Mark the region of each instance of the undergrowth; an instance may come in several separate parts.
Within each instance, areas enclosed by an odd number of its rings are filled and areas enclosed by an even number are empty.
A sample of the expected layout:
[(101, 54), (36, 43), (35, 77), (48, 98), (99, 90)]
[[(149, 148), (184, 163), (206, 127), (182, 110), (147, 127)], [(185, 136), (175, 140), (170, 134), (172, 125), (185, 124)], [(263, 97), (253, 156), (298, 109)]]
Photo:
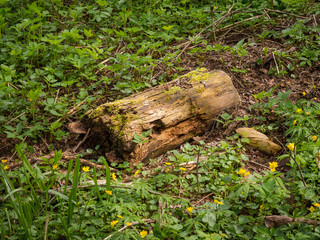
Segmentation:
[[(266, 226), (265, 216), (278, 215), (315, 220), (320, 218), (319, 179), (320, 151), (319, 128), (320, 105), (315, 94), (316, 86), (308, 99), (303, 98), (295, 102), (288, 100), (289, 92), (273, 94), (274, 89), (254, 95), (257, 101), (251, 108), (259, 115), (233, 119), (225, 113), (219, 121), (229, 125), (233, 120), (242, 121), (246, 126), (249, 119), (256, 118), (260, 123), (259, 130), (270, 131), (282, 127), (286, 145), (276, 162), (272, 161), (259, 172), (250, 172), (246, 167), (246, 144), (249, 140), (235, 135), (214, 146), (201, 142), (197, 145), (185, 144), (181, 151), (172, 151), (165, 162), (155, 159), (151, 161), (150, 166), (138, 165), (138, 170), (133, 171), (126, 162), (115, 166), (118, 170), (110, 169), (104, 156), (98, 159), (107, 169), (103, 171), (82, 165), (79, 157), (68, 162), (62, 161), (62, 152), (54, 147), (68, 141), (67, 123), (82, 116), (87, 110), (103, 101), (110, 101), (170, 80), (189, 67), (183, 64), (183, 56), (199, 58), (198, 65), (202, 64), (202, 55), (213, 53), (222, 54), (220, 61), (224, 64), (223, 53), (230, 53), (238, 62), (229, 70), (240, 74), (248, 72), (245, 61), (251, 47), (269, 40), (282, 42), (287, 49), (265, 48), (256, 62), (257, 66), (264, 65), (270, 55), (276, 64), (267, 71), (269, 75), (297, 77), (295, 70), (315, 65), (319, 57), (319, 27), (305, 15), (319, 14), (320, 6), (310, 1), (245, 1), (229, 1), (168, 1), (114, 1), (68, 1), (46, 0), (34, 1), (2, 0), (0, 4), (0, 129), (3, 144), (7, 139), (13, 139), (16, 145), (12, 152), (17, 154), (22, 167), (13, 170), (9, 168), (8, 158), (1, 155), (0, 216), (1, 239), (237, 239), (320, 239), (319, 224), (295, 223), (278, 227)], [(234, 24), (241, 29), (255, 29), (256, 34), (253, 40), (248, 37), (238, 40), (233, 44), (224, 44), (218, 33)], [(35, 164), (28, 162), (28, 156), (36, 151), (35, 147), (41, 140), (46, 143), (46, 151), (55, 151), (53, 158), (43, 158)], [(282, 13), (287, 24), (285, 28), (272, 18)], [(212, 27), (199, 34), (205, 28), (220, 19), (224, 20), (212, 33)], [(145, 136), (136, 135), (135, 139), (139, 144), (143, 144)], [(283, 162), (287, 168), (281, 169), (277, 165)], [(231, 9), (236, 12), (224, 19)], [(124, 182), (129, 174), (130, 184)]]

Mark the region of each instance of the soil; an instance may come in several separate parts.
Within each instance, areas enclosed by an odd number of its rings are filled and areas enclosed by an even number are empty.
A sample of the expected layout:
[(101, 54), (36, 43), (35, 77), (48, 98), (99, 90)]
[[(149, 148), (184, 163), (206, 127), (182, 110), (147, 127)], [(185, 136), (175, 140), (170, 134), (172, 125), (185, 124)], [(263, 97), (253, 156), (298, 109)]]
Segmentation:
[[(272, 50), (276, 50), (291, 53), (295, 51), (295, 46), (285, 44), (285, 39), (279, 39), (259, 41), (255, 36), (263, 30), (258, 28), (242, 30), (231, 28), (224, 32), (217, 33), (217, 38), (215, 42), (212, 36), (207, 36), (208, 43), (212, 45), (219, 43), (232, 46), (245, 37), (245, 43), (251, 43), (246, 48), (248, 55), (241, 58), (232, 54), (230, 51), (217, 53), (215, 51), (190, 55), (185, 52), (181, 55), (181, 62), (178, 64), (186, 70), (178, 74), (180, 75), (199, 67), (205, 67), (210, 70), (220, 70), (224, 71), (231, 76), (234, 84), (240, 95), (242, 102), (240, 107), (229, 112), (234, 117), (248, 115), (257, 115), (257, 112), (249, 111), (249, 106), (256, 102), (252, 94), (257, 94), (263, 91), (267, 91), (271, 88), (277, 85), (275, 94), (280, 91), (283, 92), (293, 90), (289, 97), (293, 102), (302, 97), (302, 92), (306, 92), (305, 99), (312, 99), (316, 97), (320, 99), (320, 63), (315, 61), (311, 67), (296, 68), (294, 71), (282, 76), (278, 76), (269, 73), (270, 69), (282, 68), (272, 54)], [(84, 134), (69, 133), (71, 134), (65, 142), (54, 142), (52, 146), (45, 136), (35, 143), (27, 139), (28, 145), (33, 147), (34, 151), (27, 156), (33, 158), (40, 157), (50, 153), (49, 149), (62, 149), (62, 151), (76, 154), (86, 152), (87, 148), (93, 148), (98, 144), (90, 142), (90, 137), (73, 152), (73, 149), (84, 139)], [(217, 124), (208, 128), (207, 132), (201, 137), (207, 144), (216, 145), (219, 141), (235, 134), (235, 129), (243, 126), (243, 122), (235, 122), (227, 127)], [(272, 156), (268, 156), (256, 150), (249, 147), (246, 153), (250, 160), (246, 163), (246, 168), (252, 171), (260, 171), (264, 169), (268, 169), (268, 162), (275, 160)], [(6, 138), (4, 134), (0, 134), (0, 150), (1, 154), (0, 158), (9, 160), (9, 169), (16, 165), (17, 155), (14, 149), (14, 145), (20, 141)], [(284, 146), (285, 142), (284, 129), (280, 127), (276, 132), (270, 132), (264, 133), (275, 142)], [(100, 154), (91, 154), (87, 153), (81, 158), (88, 159), (97, 159)], [(250, 120), (247, 126), (252, 127), (261, 124), (255, 120)], [(284, 65), (292, 64), (296, 66), (296, 62), (285, 59), (281, 59)], [(245, 69), (246, 73), (235, 72), (230, 70), (234, 67), (241, 69)], [(281, 169), (285, 171), (285, 162), (279, 164)], [(283, 20), (283, 29), (285, 29), (289, 23)], [(269, 53), (265, 57), (264, 52), (265, 47), (269, 49)], [(160, 158), (165, 163), (166, 154)], [(256, 64), (258, 59), (262, 61), (260, 65)], [(268, 120), (272, 123), (272, 118)]]

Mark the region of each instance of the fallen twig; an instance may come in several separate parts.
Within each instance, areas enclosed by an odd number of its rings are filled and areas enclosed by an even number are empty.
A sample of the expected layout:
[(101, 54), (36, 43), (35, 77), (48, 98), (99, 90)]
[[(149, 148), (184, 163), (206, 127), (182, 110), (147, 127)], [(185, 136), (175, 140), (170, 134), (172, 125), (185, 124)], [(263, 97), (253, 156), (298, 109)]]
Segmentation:
[(78, 145), (73, 148), (73, 152), (76, 152), (79, 147), (85, 142), (88, 137), (91, 130), (90, 128), (89, 128), (86, 133), (84, 137), (78, 144), (76, 144)]

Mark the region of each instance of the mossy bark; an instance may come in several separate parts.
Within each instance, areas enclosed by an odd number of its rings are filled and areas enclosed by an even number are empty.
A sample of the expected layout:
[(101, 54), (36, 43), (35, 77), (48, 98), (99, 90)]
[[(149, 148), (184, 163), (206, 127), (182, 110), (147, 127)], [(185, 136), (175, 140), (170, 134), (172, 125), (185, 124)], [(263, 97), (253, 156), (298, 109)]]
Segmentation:
[[(93, 110), (89, 111), (84, 118), (87, 125), (90, 125), (93, 129), (105, 141), (110, 143), (111, 150), (116, 150), (124, 160), (132, 162), (144, 161), (158, 156), (180, 145), (189, 140), (193, 137), (201, 134), (205, 131), (208, 124), (219, 114), (225, 110), (240, 104), (240, 98), (229, 76), (225, 73), (221, 71), (215, 71), (209, 72), (205, 69), (199, 69), (184, 75), (169, 83), (151, 88), (145, 91), (117, 101), (106, 103)], [(134, 134), (140, 134), (152, 128), (149, 141), (142, 145), (142, 151), (140, 150), (141, 145), (132, 142)]]

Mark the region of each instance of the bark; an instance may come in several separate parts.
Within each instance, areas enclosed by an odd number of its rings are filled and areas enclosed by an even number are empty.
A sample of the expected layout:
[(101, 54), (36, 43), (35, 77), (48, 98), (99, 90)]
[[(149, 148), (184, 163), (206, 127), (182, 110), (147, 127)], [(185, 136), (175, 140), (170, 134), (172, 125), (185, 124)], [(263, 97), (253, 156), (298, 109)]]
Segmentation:
[[(145, 91), (117, 101), (106, 103), (87, 113), (84, 119), (85, 124), (89, 127), (97, 134), (98, 138), (111, 148), (117, 151), (124, 160), (133, 162), (145, 161), (151, 158), (154, 158), (170, 150), (175, 148), (194, 137), (203, 133), (216, 116), (224, 111), (240, 104), (240, 98), (229, 76), (225, 73), (221, 71), (217, 71), (209, 72), (205, 69), (199, 69), (188, 73), (169, 83), (151, 88)], [(137, 144), (132, 141), (135, 134), (140, 135), (150, 129), (152, 129), (148, 142), (142, 144)]]

